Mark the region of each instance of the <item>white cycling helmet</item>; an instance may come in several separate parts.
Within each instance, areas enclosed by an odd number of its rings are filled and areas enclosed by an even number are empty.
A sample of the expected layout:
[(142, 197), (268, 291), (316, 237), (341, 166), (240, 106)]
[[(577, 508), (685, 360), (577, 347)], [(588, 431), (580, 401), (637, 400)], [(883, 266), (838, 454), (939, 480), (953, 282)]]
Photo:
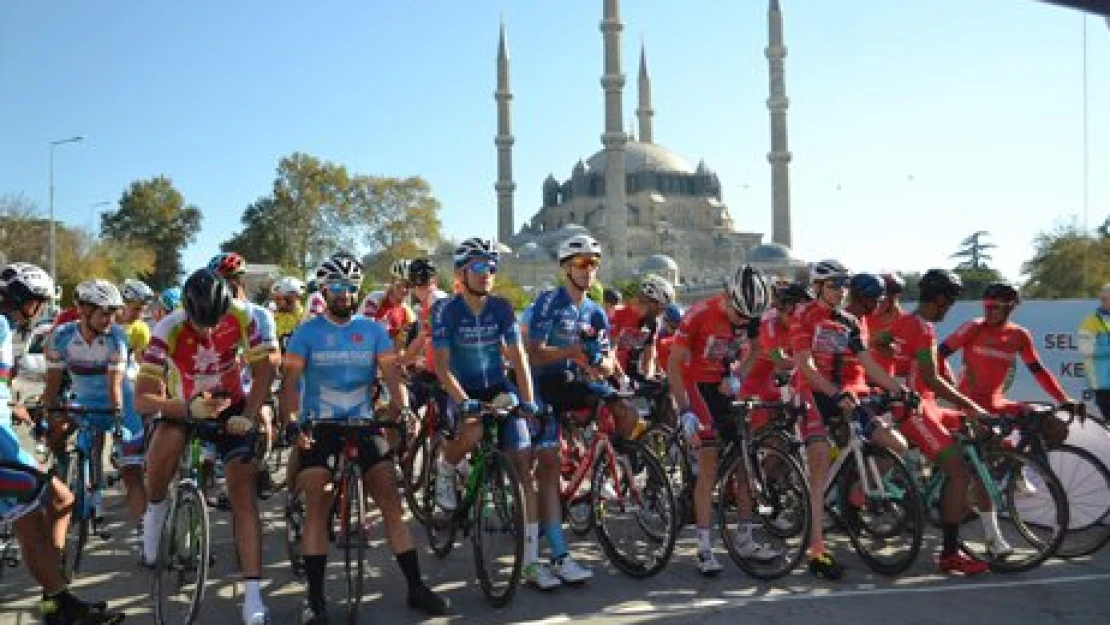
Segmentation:
[(392, 264), (390, 272), (391, 277), (396, 281), (404, 281), (408, 280), (408, 274), (411, 261), (404, 259), (399, 259)]
[(282, 277), (273, 284), (273, 293), (281, 295), (295, 295), (299, 297), (303, 296), (306, 288), (304, 282), (294, 277)]
[(831, 259), (826, 259), (810, 265), (810, 282), (813, 282), (837, 277), (850, 278), (852, 274), (847, 267), (837, 260)]
[(78, 303), (93, 305), (104, 308), (121, 308), (124, 303), (119, 290), (114, 284), (109, 281), (101, 279), (95, 279), (80, 283), (75, 290), (75, 299)]
[(770, 305), (771, 297), (771, 287), (760, 272), (748, 265), (742, 265), (728, 280), (726, 284), (726, 291), (728, 299), (736, 311), (745, 317), (754, 318), (761, 317)]
[(47, 272), (35, 265), (21, 262), (17, 262), (6, 265), (0, 273), (0, 292), (5, 300), (19, 307), (30, 301), (36, 300), (45, 302), (55, 297), (55, 286), (54, 282)]
[(136, 279), (126, 279), (124, 283), (121, 293), (123, 300), (129, 302), (141, 302), (145, 304), (153, 301), (155, 295), (152, 289), (145, 283)]
[(663, 277), (652, 274), (647, 274), (642, 280), (639, 287), (639, 293), (643, 296), (651, 300), (664, 306), (668, 306), (673, 303), (675, 296), (675, 290), (671, 283)]
[(362, 280), (362, 264), (351, 255), (342, 252), (333, 255), (324, 261), (317, 270), (316, 277), (318, 284), (325, 285), (335, 282), (348, 282), (360, 284)]
[(568, 238), (559, 245), (557, 256), (560, 263), (577, 255), (584, 254), (592, 254), (601, 257), (602, 253), (601, 247), (597, 240), (588, 235), (582, 234)]
[(500, 256), (493, 241), (491, 240), (478, 237), (472, 237), (465, 240), (455, 249), (453, 259), (455, 268), (460, 269), (473, 258), (485, 258), (498, 263)]

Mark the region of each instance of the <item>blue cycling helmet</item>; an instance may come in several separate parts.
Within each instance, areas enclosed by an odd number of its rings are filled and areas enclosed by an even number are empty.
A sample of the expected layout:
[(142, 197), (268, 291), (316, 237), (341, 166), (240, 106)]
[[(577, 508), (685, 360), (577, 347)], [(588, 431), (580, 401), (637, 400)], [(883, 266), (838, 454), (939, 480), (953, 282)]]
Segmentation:
[(854, 296), (863, 298), (874, 299), (882, 298), (885, 294), (885, 286), (883, 280), (874, 274), (866, 273), (859, 273), (852, 276), (849, 282), (849, 292)]
[(663, 318), (665, 322), (676, 326), (680, 324), (682, 317), (682, 309), (676, 304), (672, 303), (663, 311)]
[(181, 288), (175, 287), (165, 289), (159, 296), (158, 301), (161, 307), (168, 312), (174, 311), (182, 306), (182, 293)]

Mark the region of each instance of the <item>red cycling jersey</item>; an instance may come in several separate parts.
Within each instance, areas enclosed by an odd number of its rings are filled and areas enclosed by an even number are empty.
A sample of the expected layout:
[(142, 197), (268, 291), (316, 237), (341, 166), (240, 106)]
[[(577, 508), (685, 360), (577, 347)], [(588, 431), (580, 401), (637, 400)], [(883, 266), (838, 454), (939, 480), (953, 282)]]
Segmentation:
[(895, 348), (892, 343), (893, 337), (890, 329), (894, 322), (901, 317), (901, 313), (892, 315), (874, 313), (864, 318), (871, 341), (869, 351), (878, 365), (892, 375), (903, 376), (908, 375), (909, 362), (904, 359), (897, 358), (895, 354)]
[(758, 341), (759, 354), (739, 392), (742, 397), (756, 397), (766, 401), (774, 401), (780, 397), (780, 392), (774, 382), (777, 361), (784, 357), (789, 357), (790, 346), (789, 335), (789, 321), (778, 309), (772, 309), (761, 321)]
[[(791, 319), (789, 334), (791, 351), (796, 355), (804, 351), (811, 351), (817, 371), (827, 380), (842, 390), (857, 393), (868, 393), (869, 389), (864, 370), (856, 354), (863, 351), (868, 339), (865, 327), (850, 313), (832, 308), (820, 301), (805, 303)], [(798, 378), (801, 389), (808, 389), (810, 385), (803, 375)]]
[(752, 347), (747, 337), (747, 329), (743, 326), (734, 326), (728, 317), (724, 294), (694, 305), (684, 316), (675, 338), (674, 346), (686, 348), (691, 354), (689, 365), (683, 373), (685, 384), (721, 381), (726, 374), (726, 366), (743, 359)]
[[(630, 357), (634, 356), (638, 359), (646, 347), (656, 342), (658, 327), (657, 319), (644, 316), (633, 307), (626, 305), (617, 305), (610, 316), (610, 341), (616, 348), (616, 355), (623, 370), (627, 372), (634, 370), (630, 366)], [(634, 368), (639, 371), (638, 361)]]
[(963, 349), (963, 364), (958, 386), (959, 390), (981, 406), (990, 411), (1005, 411), (1012, 403), (1005, 399), (1004, 395), (1017, 355), (1021, 358), (1040, 385), (1057, 403), (1066, 400), (1066, 394), (1054, 376), (1044, 368), (1028, 330), (1016, 324), (1008, 322), (1001, 325), (988, 325), (980, 318), (966, 323), (944, 341), (940, 352), (945, 356)]
[(903, 410), (896, 411), (899, 428), (931, 460), (936, 461), (940, 454), (953, 448), (953, 440), (948, 430), (959, 426), (960, 412), (941, 408), (937, 402), (935, 394), (922, 375), (923, 368), (932, 360), (936, 367), (936, 334), (933, 324), (912, 313), (904, 313), (891, 324), (889, 331), (894, 338), (897, 348), (895, 359), (908, 364), (908, 383), (911, 389), (919, 393), (922, 399), (919, 409), (908, 418)]

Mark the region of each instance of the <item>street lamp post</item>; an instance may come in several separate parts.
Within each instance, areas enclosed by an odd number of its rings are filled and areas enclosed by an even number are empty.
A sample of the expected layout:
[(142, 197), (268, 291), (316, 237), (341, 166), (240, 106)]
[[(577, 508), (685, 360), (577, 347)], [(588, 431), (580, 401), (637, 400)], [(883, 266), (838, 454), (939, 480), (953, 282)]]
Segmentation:
[(83, 141), (85, 137), (81, 135), (68, 138), (49, 142), (49, 175), (50, 179), (49, 196), (49, 217), (50, 221), (49, 228), (50, 275), (52, 279), (57, 280), (56, 253), (56, 229), (54, 199), (55, 192), (54, 177), (54, 151), (56, 146)]

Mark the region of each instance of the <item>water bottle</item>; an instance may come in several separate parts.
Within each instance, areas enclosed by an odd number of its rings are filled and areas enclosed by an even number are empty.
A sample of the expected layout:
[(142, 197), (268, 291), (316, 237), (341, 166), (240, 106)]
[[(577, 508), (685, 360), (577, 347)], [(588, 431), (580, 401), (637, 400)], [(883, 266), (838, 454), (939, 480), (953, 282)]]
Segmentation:
[[(696, 415), (690, 412), (687, 412), (682, 415), (680, 422), (681, 433), (685, 441), (690, 442), (696, 435), (700, 428), (700, 423)], [(692, 475), (697, 478), (698, 472), (698, 453), (699, 449), (695, 449), (691, 446), (690, 460)]]

